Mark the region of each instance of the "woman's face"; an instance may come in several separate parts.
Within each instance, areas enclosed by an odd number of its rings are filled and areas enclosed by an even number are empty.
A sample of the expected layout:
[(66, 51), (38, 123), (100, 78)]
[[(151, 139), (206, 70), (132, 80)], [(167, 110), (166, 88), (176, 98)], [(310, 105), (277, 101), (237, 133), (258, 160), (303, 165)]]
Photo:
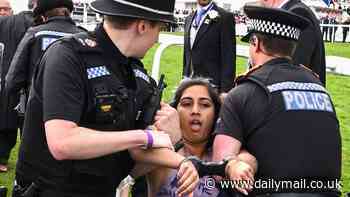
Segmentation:
[(180, 124), (182, 132), (183, 138), (187, 141), (193, 144), (203, 143), (207, 141), (211, 132), (213, 125), (215, 113), (214, 104), (212, 100), (209, 95), (208, 91), (206, 87), (201, 85), (195, 85), (186, 89), (183, 93), (178, 104), (177, 109), (180, 119)]

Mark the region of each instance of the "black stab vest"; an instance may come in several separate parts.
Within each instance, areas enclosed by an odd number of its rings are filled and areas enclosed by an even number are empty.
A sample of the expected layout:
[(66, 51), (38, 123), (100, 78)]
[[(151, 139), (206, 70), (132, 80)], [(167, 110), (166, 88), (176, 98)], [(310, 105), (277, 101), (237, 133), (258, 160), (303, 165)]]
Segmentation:
[[(263, 89), (267, 96), (268, 104), (264, 112), (259, 118), (258, 122), (255, 127), (244, 136), (245, 148), (257, 158), (259, 168), (255, 180), (275, 178), (278, 180), (283, 179), (293, 180), (302, 178), (311, 179), (336, 179), (340, 177), (339, 170), (341, 163), (341, 144), (338, 120), (336, 116), (335, 109), (327, 90), (323, 87), (321, 82), (314, 76), (312, 72), (299, 65), (292, 65), (285, 59), (281, 59), (271, 64), (267, 64), (237, 79), (237, 85), (244, 83), (253, 83)], [(319, 169), (314, 166), (320, 163), (328, 163), (329, 168), (325, 169), (324, 165)]]
[[(122, 81), (113, 72), (110, 68), (111, 65), (102, 57), (103, 51), (99, 48), (93, 35), (86, 33), (81, 33), (73, 36), (73, 38), (63, 38), (66, 39), (75, 39), (68, 42), (79, 56), (84, 65), (81, 65), (81, 70), (85, 85), (86, 98), (88, 98), (85, 102), (86, 109), (81, 119), (79, 126), (104, 131), (120, 131), (132, 129), (144, 129), (141, 115), (144, 107), (153, 91), (156, 86), (155, 82), (147, 73), (142, 64), (139, 60), (133, 59), (129, 60), (129, 64), (124, 66), (128, 66), (131, 72), (128, 73), (135, 83), (135, 87), (131, 88), (126, 87)], [(85, 160), (76, 160), (72, 162), (72, 176), (89, 175), (97, 177), (103, 177), (109, 179), (109, 183), (115, 187), (123, 178), (127, 176), (133, 167), (133, 162), (127, 150), (93, 159)]]

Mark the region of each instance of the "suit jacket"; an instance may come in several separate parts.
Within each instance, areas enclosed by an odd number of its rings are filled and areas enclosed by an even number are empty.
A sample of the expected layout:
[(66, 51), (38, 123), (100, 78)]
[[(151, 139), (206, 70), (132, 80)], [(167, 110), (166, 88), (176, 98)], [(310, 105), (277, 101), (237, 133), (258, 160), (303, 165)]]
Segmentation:
[(13, 109), (17, 104), (19, 100), (19, 95), (8, 95), (5, 91), (5, 77), (8, 71), (12, 59), (18, 45), (24, 35), (26, 31), (33, 23), (32, 12), (26, 11), (12, 16), (4, 16), (0, 17), (0, 42), (4, 43), (5, 47), (2, 66), (0, 64), (0, 74), (1, 80), (0, 87), (0, 130), (7, 129), (15, 129), (18, 127), (17, 116), (17, 112)]
[[(235, 27), (233, 14), (228, 12), (214, 4), (211, 10), (217, 10), (219, 17), (211, 20), (208, 14), (200, 26), (191, 50), (190, 41), (190, 34), (192, 23), (196, 15), (196, 12), (187, 17), (185, 21), (184, 51), (183, 66), (183, 76), (187, 77), (198, 76), (210, 78), (212, 83), (218, 88), (219, 92), (227, 92), (232, 88), (235, 75), (236, 65), (236, 54)], [(204, 21), (209, 21), (209, 24), (208, 24)]]
[(299, 0), (289, 0), (282, 8), (304, 17), (308, 19), (311, 23), (311, 25), (301, 33), (296, 50), (293, 56), (294, 63), (298, 64), (302, 64), (310, 68), (314, 72), (318, 74), (321, 82), (326, 86), (326, 70), (325, 51), (324, 44), (320, 27), (319, 21), (310, 8), (303, 3)]

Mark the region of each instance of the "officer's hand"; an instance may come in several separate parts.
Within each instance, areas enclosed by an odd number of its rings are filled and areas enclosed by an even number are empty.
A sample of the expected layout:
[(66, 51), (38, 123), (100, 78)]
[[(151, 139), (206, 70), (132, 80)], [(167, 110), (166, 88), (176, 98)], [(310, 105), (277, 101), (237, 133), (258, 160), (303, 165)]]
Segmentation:
[(174, 150), (174, 148), (171, 142), (170, 137), (168, 134), (163, 131), (161, 131), (149, 130), (153, 138), (153, 143), (152, 148), (168, 148), (172, 150)]
[(181, 163), (177, 174), (177, 178), (178, 182), (177, 181), (178, 188), (177, 192), (178, 196), (182, 197), (183, 196), (188, 195), (192, 193), (199, 182), (199, 176), (197, 171), (191, 161), (188, 160), (188, 161)]
[(246, 163), (240, 160), (232, 160), (230, 161), (229, 161), (226, 167), (226, 174), (231, 181), (234, 181), (236, 187), (235, 189), (242, 193), (246, 195), (253, 189), (254, 180), (253, 169)]
[(161, 102), (161, 109), (157, 111), (155, 118), (155, 121), (154, 126), (159, 130), (161, 130), (169, 134), (171, 139), (174, 144), (181, 139), (181, 133), (179, 120), (179, 116), (177, 110), (169, 105), (163, 102)]

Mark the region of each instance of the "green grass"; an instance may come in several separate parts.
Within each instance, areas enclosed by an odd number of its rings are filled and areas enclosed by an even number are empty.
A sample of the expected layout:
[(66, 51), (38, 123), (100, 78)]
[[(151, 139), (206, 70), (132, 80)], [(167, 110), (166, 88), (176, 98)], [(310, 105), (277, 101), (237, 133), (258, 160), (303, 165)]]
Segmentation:
[(336, 42), (334, 43), (325, 43), (325, 47), (327, 56), (338, 56), (343, 57), (350, 58), (350, 43), (344, 43)]
[(8, 197), (12, 196), (10, 194), (12, 190), (12, 186), (15, 174), (15, 166), (17, 159), (18, 153), (18, 149), (20, 141), (18, 137), (17, 142), (15, 148), (12, 149), (11, 154), (8, 165), (9, 169), (9, 172), (5, 173), (0, 173), (0, 186), (2, 185), (6, 186), (9, 190), (7, 195)]
[[(342, 142), (343, 148), (342, 153), (343, 157), (342, 180), (343, 178), (343, 192), (350, 192), (350, 114), (350, 77), (331, 74), (327, 73), (327, 87), (332, 96), (340, 122), (342, 135)], [(183, 50), (182, 46), (173, 46), (167, 49), (166, 49), (163, 55), (161, 63), (161, 71), (159, 72), (166, 74), (166, 81), (168, 85), (164, 93), (163, 100), (170, 101), (172, 97), (172, 94), (181, 78), (182, 68), (182, 56)], [(7, 173), (0, 173), (0, 185), (4, 185), (11, 189), (11, 186), (14, 179), (14, 173), (18, 147), (18, 142), (14, 149), (13, 149), (9, 163), (10, 171)], [(338, 47), (344, 45), (340, 43), (335, 43), (334, 46), (327, 43), (327, 53), (329, 47), (336, 54), (340, 54), (350, 58), (349, 47), (343, 46), (343, 48)], [(150, 50), (143, 61), (145, 64), (150, 74), (153, 60), (153, 56), (157, 45)], [(237, 74), (244, 72), (246, 61), (244, 58), (237, 58)], [(11, 197), (9, 193), (7, 197)]]

